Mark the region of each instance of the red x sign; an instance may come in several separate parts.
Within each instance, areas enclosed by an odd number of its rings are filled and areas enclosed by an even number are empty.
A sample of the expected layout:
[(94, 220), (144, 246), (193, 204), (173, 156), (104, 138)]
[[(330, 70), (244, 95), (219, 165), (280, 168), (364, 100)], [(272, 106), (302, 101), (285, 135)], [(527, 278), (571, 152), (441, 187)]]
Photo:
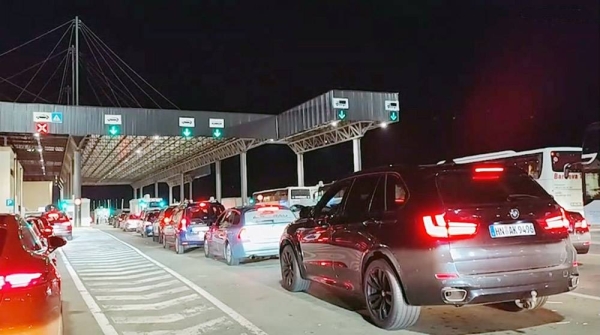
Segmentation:
[(46, 123), (36, 123), (36, 132), (42, 134), (48, 134), (49, 130), (48, 129), (48, 124)]

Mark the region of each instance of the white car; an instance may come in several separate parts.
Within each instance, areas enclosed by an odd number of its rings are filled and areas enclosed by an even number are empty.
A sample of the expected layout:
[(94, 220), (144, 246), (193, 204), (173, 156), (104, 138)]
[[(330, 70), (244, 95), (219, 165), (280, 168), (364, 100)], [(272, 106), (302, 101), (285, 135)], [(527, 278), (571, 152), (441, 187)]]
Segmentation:
[(123, 231), (131, 231), (131, 232), (135, 231), (139, 227), (138, 226), (142, 221), (139, 215), (131, 214), (130, 213), (122, 226)]

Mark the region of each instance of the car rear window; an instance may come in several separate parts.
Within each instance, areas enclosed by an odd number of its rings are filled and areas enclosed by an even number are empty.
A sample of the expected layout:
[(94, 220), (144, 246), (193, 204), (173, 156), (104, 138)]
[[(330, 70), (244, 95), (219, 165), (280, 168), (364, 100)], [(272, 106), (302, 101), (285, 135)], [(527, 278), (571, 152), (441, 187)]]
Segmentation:
[(147, 219), (149, 220), (153, 220), (155, 219), (159, 216), (160, 212), (156, 211), (158, 212), (152, 212), (148, 214)]
[(510, 169), (501, 173), (497, 174), (498, 179), (481, 179), (473, 178), (475, 172), (462, 170), (458, 171), (443, 172), (438, 175), (436, 179), (437, 188), (443, 203), (447, 206), (452, 207), (470, 205), (494, 204), (507, 202), (513, 199), (532, 198), (551, 199), (551, 197), (541, 186), (525, 173)]
[(277, 223), (289, 223), (293, 222), (296, 218), (292, 211), (286, 208), (285, 209), (273, 207), (274, 208), (267, 207), (265, 208), (259, 208), (261, 209), (247, 211), (244, 216), (245, 225), (276, 224)]
[(191, 219), (215, 219), (224, 211), (224, 207), (214, 204), (213, 205), (203, 206), (198, 205), (194, 206), (188, 208), (188, 214)]

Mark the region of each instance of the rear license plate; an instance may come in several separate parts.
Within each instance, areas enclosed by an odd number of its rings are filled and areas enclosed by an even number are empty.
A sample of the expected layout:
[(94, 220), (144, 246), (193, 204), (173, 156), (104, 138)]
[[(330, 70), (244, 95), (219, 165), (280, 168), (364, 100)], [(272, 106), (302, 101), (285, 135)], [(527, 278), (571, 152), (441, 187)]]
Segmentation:
[(493, 238), (514, 237), (517, 236), (532, 236), (536, 235), (535, 229), (533, 223), (518, 223), (516, 224), (504, 224), (506, 225), (498, 224), (489, 226), (490, 236)]

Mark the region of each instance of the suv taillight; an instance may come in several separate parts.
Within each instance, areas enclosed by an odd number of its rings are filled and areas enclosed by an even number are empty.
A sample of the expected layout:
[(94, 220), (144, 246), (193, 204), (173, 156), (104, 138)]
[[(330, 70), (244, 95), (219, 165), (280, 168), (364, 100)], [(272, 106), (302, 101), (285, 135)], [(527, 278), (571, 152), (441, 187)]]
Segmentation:
[(439, 215), (424, 216), (422, 220), (426, 231), (429, 236), (436, 238), (467, 237), (475, 235), (478, 227), (478, 223), (474, 222), (456, 219), (447, 217), (446, 214), (437, 214)]
[(547, 230), (568, 230), (570, 223), (566, 216), (565, 212), (561, 207), (559, 211), (552, 213), (548, 213), (544, 219), (540, 220), (541, 225)]
[(24, 288), (34, 286), (39, 284), (44, 283), (44, 276), (40, 273), (18, 273), (4, 276), (0, 276), (0, 291), (3, 291), (11, 289)]

